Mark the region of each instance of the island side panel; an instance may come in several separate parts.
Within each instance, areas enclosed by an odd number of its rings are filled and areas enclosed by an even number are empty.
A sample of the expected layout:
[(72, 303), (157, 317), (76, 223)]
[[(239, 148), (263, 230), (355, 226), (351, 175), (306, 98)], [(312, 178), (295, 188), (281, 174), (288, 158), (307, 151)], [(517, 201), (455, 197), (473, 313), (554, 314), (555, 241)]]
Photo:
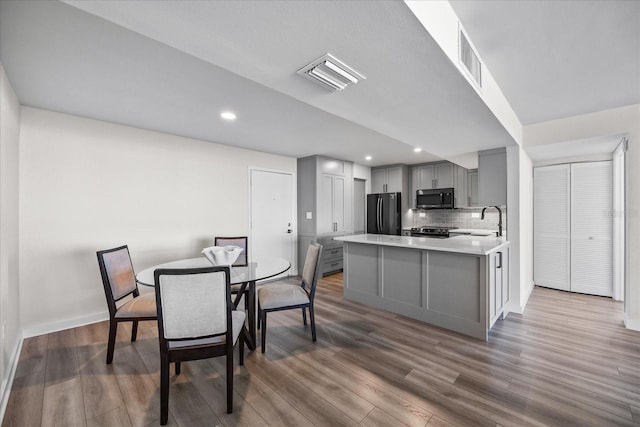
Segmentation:
[(345, 266), (345, 283), (344, 294), (345, 298), (403, 315), (438, 326), (485, 340), (487, 336), (487, 308), (488, 298), (486, 291), (487, 256), (482, 256), (404, 248), (345, 242), (344, 250)]
[[(383, 249), (373, 245), (367, 245), (348, 243), (346, 241), (343, 247), (344, 251), (344, 295), (349, 298), (360, 302), (369, 303), (367, 296), (377, 297), (380, 295), (379, 288), (379, 274), (378, 251)], [(359, 300), (366, 297), (367, 301)]]
[(382, 261), (382, 283), (383, 287), (382, 298), (394, 301), (398, 303), (416, 307), (422, 307), (422, 255), (420, 250), (409, 249), (393, 247), (382, 247)]
[(425, 321), (452, 330), (481, 339), (486, 339), (486, 304), (485, 269), (486, 257), (433, 251), (428, 251), (428, 257), (427, 304)]

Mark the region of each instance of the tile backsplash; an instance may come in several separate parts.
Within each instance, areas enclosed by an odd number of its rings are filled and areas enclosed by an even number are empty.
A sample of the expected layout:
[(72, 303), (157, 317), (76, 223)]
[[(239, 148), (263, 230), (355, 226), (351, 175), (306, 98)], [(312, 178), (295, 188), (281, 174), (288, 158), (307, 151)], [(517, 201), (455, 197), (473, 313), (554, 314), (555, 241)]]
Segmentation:
[[(451, 226), (458, 228), (464, 228), (494, 230), (498, 229), (499, 214), (495, 208), (491, 207), (486, 210), (484, 220), (479, 219), (482, 208), (444, 209), (417, 211), (411, 211), (405, 218), (405, 222), (402, 227), (417, 227), (434, 225)], [(506, 230), (506, 206), (502, 210), (503, 230)], [(478, 214), (477, 218), (472, 217), (474, 213)], [(424, 217), (419, 215), (423, 213)]]

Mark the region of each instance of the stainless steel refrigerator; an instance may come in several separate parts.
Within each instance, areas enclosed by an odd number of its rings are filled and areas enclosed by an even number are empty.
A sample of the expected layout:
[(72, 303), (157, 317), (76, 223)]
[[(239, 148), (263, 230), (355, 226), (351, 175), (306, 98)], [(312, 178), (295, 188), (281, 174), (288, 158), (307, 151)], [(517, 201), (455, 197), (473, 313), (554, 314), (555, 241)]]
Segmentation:
[(401, 235), (401, 193), (393, 193), (371, 194), (367, 195), (367, 233), (372, 234)]

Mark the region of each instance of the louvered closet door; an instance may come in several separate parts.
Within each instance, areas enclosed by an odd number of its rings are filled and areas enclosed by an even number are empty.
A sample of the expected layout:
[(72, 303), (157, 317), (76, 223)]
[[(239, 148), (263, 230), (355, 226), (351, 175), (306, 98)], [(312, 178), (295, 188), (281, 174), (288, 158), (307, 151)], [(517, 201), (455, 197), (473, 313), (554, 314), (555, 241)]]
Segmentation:
[(563, 290), (570, 290), (570, 184), (570, 165), (557, 165), (555, 166), (540, 167), (534, 169), (534, 281), (536, 285)]
[(612, 189), (613, 185), (612, 164), (609, 160), (605, 162), (571, 164), (571, 262), (571, 291), (576, 292), (606, 296), (612, 296), (612, 232), (613, 228), (612, 207)]

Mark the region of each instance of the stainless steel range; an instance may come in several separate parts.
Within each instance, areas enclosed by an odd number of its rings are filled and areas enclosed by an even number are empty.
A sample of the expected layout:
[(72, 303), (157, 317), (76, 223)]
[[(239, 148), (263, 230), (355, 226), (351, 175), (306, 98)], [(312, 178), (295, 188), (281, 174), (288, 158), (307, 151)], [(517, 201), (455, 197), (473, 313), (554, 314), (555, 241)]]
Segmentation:
[(449, 233), (450, 230), (456, 229), (456, 227), (438, 226), (427, 226), (423, 227), (415, 227), (411, 228), (411, 235), (418, 237), (443, 238), (447, 238), (450, 236)]

